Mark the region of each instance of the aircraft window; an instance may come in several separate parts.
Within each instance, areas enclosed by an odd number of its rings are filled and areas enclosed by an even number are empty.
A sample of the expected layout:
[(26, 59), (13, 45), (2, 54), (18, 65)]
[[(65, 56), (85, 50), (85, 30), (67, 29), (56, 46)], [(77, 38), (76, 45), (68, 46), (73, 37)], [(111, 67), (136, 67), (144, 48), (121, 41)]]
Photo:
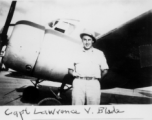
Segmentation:
[(54, 21), (56, 22), (52, 22), (48, 25), (52, 28), (60, 21)]
[(66, 31), (60, 28), (55, 27), (57, 28), (54, 29), (56, 30), (63, 33)]
[(52, 21), (49, 25), (52, 29), (53, 26), (53, 23)]
[(59, 22), (60, 21), (55, 21), (54, 26)]
[(75, 30), (75, 25), (72, 24), (68, 22), (61, 21), (57, 21), (55, 22), (54, 23), (54, 28), (55, 26), (54, 30), (64, 33), (69, 35), (70, 34)]
[[(55, 28), (55, 30), (56, 30), (63, 33), (65, 33), (66, 29), (68, 28), (69, 24), (65, 23), (65, 22), (60, 22), (58, 23), (58, 21), (56, 23), (57, 24)], [(58, 24), (57, 23), (58, 23)]]

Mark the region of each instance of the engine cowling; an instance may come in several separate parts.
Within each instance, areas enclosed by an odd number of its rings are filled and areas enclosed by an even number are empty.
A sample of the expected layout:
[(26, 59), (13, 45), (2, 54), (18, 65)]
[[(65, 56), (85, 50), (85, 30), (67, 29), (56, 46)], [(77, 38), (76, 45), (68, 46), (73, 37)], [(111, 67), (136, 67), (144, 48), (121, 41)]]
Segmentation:
[(30, 76), (34, 76), (34, 77), (46, 79), (56, 81), (61, 81), (67, 72), (68, 70), (69, 62), (71, 62), (74, 54), (80, 47), (79, 42), (73, 38), (72, 38), (57, 31), (50, 29), (46, 29), (42, 26), (28, 21), (20, 21), (16, 23), (8, 44), (4, 58), (4, 62), (8, 67), (20, 72), (21, 72)]

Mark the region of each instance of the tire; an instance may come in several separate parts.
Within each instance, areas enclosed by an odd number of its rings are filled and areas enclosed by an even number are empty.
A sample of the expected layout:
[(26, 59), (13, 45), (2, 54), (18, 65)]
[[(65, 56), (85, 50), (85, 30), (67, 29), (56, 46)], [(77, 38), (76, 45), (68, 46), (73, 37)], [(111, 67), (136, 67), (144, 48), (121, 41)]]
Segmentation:
[(39, 90), (33, 86), (28, 86), (30, 87), (25, 88), (23, 92), (22, 100), (24, 100), (26, 102), (33, 103), (37, 103), (39, 99)]
[(38, 105), (41, 106), (48, 106), (46, 105), (50, 106), (54, 106), (61, 105), (61, 104), (57, 99), (53, 98), (45, 98), (39, 102)]

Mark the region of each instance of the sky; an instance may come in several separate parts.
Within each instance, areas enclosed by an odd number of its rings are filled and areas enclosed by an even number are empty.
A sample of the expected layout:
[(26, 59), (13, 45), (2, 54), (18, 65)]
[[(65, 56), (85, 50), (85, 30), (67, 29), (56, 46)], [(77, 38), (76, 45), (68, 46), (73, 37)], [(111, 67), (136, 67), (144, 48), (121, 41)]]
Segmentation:
[[(95, 31), (101, 34), (105, 34), (110, 31), (122, 25), (132, 19), (152, 9), (152, 0), (23, 0), (18, 0), (15, 11), (12, 21), (12, 23), (15, 23), (20, 20), (28, 20), (42, 25), (46, 25), (51, 21), (60, 18), (64, 18), (75, 19), (80, 20), (83, 25), (87, 28), (90, 28)], [(11, 4), (11, 0), (0, 0), (0, 29), (1, 29), (5, 22), (8, 12), (9, 8)]]

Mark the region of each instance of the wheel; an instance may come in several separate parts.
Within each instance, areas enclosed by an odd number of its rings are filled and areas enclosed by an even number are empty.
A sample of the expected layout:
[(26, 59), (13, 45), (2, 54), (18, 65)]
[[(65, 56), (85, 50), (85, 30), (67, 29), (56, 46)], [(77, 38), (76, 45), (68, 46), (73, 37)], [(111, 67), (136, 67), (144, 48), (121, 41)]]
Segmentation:
[(39, 96), (39, 90), (33, 86), (28, 86), (30, 87), (25, 88), (23, 92), (22, 100), (26, 101), (24, 102), (34, 103), (38, 102)]
[(57, 99), (53, 98), (45, 98), (39, 102), (38, 105), (40, 106), (51, 105), (52, 106), (61, 105), (61, 104)]

